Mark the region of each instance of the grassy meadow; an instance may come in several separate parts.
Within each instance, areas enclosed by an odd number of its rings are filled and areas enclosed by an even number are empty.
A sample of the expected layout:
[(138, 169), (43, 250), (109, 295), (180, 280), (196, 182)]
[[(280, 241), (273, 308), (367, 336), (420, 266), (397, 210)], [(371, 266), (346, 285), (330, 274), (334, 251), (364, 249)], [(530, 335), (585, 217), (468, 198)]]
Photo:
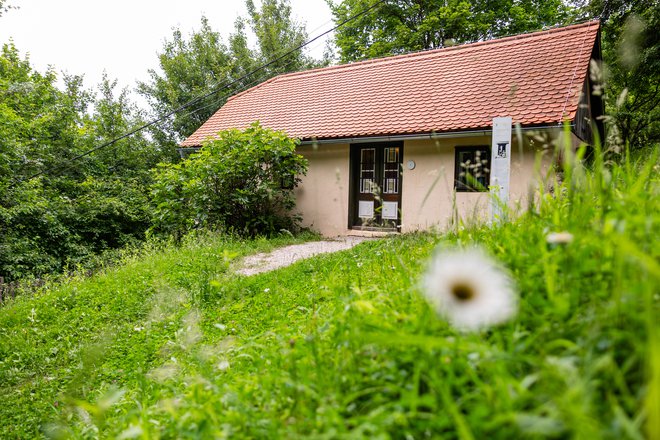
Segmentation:
[[(179, 246), (153, 246), (90, 278), (74, 278), (0, 308), (0, 438), (297, 438), (456, 438), (461, 440), (487, 438), (660, 438), (660, 187), (658, 149), (639, 160), (623, 159), (617, 164), (604, 162), (599, 151), (587, 168), (566, 166), (563, 183), (550, 194), (540, 194), (538, 204), (507, 224), (458, 227), (447, 233), (412, 234), (365, 242), (350, 250), (318, 256), (272, 272), (246, 277), (234, 274), (231, 266), (243, 256), (309, 238), (242, 240), (210, 234), (192, 237)], [(430, 258), (438, 248), (469, 247), (478, 245), (509, 271), (519, 296), (518, 312), (510, 321), (478, 332), (461, 332), (442, 320), (424, 298), (421, 285)], [(572, 239), (556, 243), (548, 238), (554, 232), (569, 232)]]

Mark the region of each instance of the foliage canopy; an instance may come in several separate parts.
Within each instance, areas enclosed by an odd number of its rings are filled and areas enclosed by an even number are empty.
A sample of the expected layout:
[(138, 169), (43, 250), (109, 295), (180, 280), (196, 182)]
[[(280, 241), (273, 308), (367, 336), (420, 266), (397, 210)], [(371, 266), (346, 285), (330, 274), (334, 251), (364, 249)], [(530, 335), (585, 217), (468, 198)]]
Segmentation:
[[(384, 2), (374, 12), (363, 15), (338, 29), (335, 34), (335, 43), (339, 50), (341, 62), (346, 62), (420, 50), (439, 48), (458, 43), (471, 42), (538, 29), (566, 22), (571, 16), (572, 9), (561, 0), (528, 0), (524, 1), (508, 0), (487, 1), (481, 0), (397, 0)], [(379, 0), (345, 0), (341, 2), (327, 0), (336, 23), (342, 22), (376, 4)]]
[(603, 25), (603, 39), (605, 68), (602, 78), (606, 86), (607, 109), (611, 120), (611, 139), (616, 144), (622, 144), (634, 149), (660, 142), (660, 35), (657, 30), (660, 29), (660, 5), (654, 0), (623, 1), (619, 0), (591, 0), (587, 11), (593, 15), (600, 15)]
[(157, 163), (172, 157), (172, 151), (160, 149), (141, 133), (72, 163), (70, 159), (143, 123), (141, 115), (129, 100), (125, 90), (116, 94), (116, 82), (104, 78), (96, 93), (83, 89), (81, 77), (64, 76), (64, 91), (56, 86), (57, 77), (53, 69), (41, 74), (33, 70), (27, 58), (22, 58), (13, 44), (6, 44), (0, 54), (0, 276), (13, 279), (59, 272), (87, 260), (104, 251), (115, 249), (142, 238), (150, 223), (148, 188), (151, 176), (148, 170)]
[[(188, 110), (175, 115), (169, 124), (165, 126), (159, 137), (160, 141), (169, 141), (172, 145), (190, 135), (235, 93), (279, 74), (311, 67), (316, 63), (300, 49), (281, 59), (284, 54), (301, 45), (307, 38), (305, 27), (291, 18), (291, 8), (288, 0), (264, 0), (257, 9), (252, 0), (245, 0), (249, 15), (247, 19), (237, 18), (234, 33), (229, 36), (228, 44), (224, 43), (220, 33), (212, 29), (207, 18), (202, 17), (201, 28), (186, 39), (178, 28), (173, 31), (172, 39), (165, 42), (163, 52), (158, 55), (161, 73), (153, 69), (149, 71), (151, 81), (138, 84), (138, 91), (146, 97), (154, 113), (162, 115), (214, 90), (219, 91), (199, 101)], [(250, 28), (255, 38), (256, 47), (250, 47), (246, 27)], [(264, 68), (259, 68), (275, 59), (279, 59)]]

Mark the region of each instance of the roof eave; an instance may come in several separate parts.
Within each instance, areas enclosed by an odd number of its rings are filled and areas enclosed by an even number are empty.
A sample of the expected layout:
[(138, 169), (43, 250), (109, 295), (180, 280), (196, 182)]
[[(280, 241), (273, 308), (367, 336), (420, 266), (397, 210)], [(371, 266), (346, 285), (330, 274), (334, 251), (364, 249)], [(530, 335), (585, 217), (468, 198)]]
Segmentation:
[[(438, 132), (433, 132), (389, 135), (359, 136), (352, 137), (332, 138), (305, 138), (300, 140), (300, 145), (329, 144), (347, 143), (351, 144), (358, 143), (369, 143), (394, 141), (417, 140), (470, 137), (489, 136), (492, 134), (492, 127), (482, 127), (484, 128)], [(525, 126), (521, 126), (520, 130), (524, 132), (528, 131), (549, 130), (555, 130), (564, 127), (564, 123), (548, 123)], [(569, 127), (574, 125), (570, 122)]]
[[(487, 127), (477, 129), (461, 130), (441, 132), (434, 132), (386, 135), (358, 136), (323, 138), (304, 138), (300, 139), (300, 145), (331, 144), (345, 144), (370, 143), (415, 140), (473, 137), (490, 136), (493, 128)], [(563, 123), (549, 123), (543, 124), (523, 126), (519, 129), (524, 132), (541, 130), (545, 131), (550, 130), (555, 130), (564, 127)], [(183, 145), (177, 150), (181, 152), (197, 151), (202, 145)], [(570, 122), (569, 127), (575, 125)]]

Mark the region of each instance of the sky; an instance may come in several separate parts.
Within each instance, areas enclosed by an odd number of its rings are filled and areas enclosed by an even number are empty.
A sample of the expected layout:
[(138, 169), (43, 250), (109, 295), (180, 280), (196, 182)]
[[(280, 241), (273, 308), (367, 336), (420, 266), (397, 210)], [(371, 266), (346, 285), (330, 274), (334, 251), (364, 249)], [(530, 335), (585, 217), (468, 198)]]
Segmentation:
[[(19, 7), (5, 12), (0, 18), (0, 44), (7, 43), (11, 38), (22, 56), (29, 53), (30, 63), (37, 71), (45, 71), (50, 64), (59, 73), (63, 71), (69, 74), (84, 75), (86, 88), (95, 87), (100, 82), (104, 69), (110, 77), (118, 79), (120, 87), (134, 88), (137, 82), (149, 80), (148, 70), (158, 68), (157, 52), (161, 51), (165, 40), (171, 38), (173, 28), (178, 27), (186, 35), (199, 28), (201, 15), (205, 15), (213, 29), (219, 31), (226, 41), (234, 26), (234, 22), (238, 16), (247, 17), (244, 0), (63, 0), (7, 0), (9, 5)], [(297, 21), (306, 23), (308, 35), (312, 38), (333, 27), (331, 13), (324, 0), (291, 0), (292, 14)], [(325, 42), (317, 39), (310, 47), (310, 53), (317, 58), (321, 58)]]

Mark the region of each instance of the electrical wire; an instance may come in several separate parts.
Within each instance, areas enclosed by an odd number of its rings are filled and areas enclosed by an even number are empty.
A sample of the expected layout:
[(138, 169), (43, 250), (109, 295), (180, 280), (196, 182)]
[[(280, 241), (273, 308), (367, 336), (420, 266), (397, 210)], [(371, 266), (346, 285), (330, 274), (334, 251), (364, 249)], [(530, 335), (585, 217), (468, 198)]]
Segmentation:
[[(274, 77), (269, 72), (253, 80), (248, 83), (244, 83), (241, 87), (233, 90), (226, 94), (224, 94), (210, 103), (179, 116), (184, 118), (211, 107), (217, 108), (227, 99), (232, 96), (240, 93), (268, 79)], [(280, 71), (276, 73), (276, 76), (292, 72), (286, 69), (299, 60), (292, 59), (281, 67)], [(158, 123), (162, 128), (166, 120)], [(312, 50), (320, 46), (317, 44), (311, 48)]]
[(271, 60), (237, 79), (225, 82), (211, 91), (194, 98), (163, 115), (98, 146), (86, 151), (66, 160), (67, 165), (48, 168), (32, 175), (24, 179), (19, 179), (14, 182), (19, 183), (31, 180), (42, 175), (51, 173), (52, 171), (65, 169), (72, 163), (95, 152), (108, 147), (116, 143), (148, 128), (155, 125), (180, 112), (221, 91), (241, 82), (252, 75), (263, 70), (325, 36), (335, 31), (350, 22), (368, 13), (387, 1), (388, 0), (379, 0), (371, 6), (341, 22), (332, 28), (288, 51), (282, 55)]

